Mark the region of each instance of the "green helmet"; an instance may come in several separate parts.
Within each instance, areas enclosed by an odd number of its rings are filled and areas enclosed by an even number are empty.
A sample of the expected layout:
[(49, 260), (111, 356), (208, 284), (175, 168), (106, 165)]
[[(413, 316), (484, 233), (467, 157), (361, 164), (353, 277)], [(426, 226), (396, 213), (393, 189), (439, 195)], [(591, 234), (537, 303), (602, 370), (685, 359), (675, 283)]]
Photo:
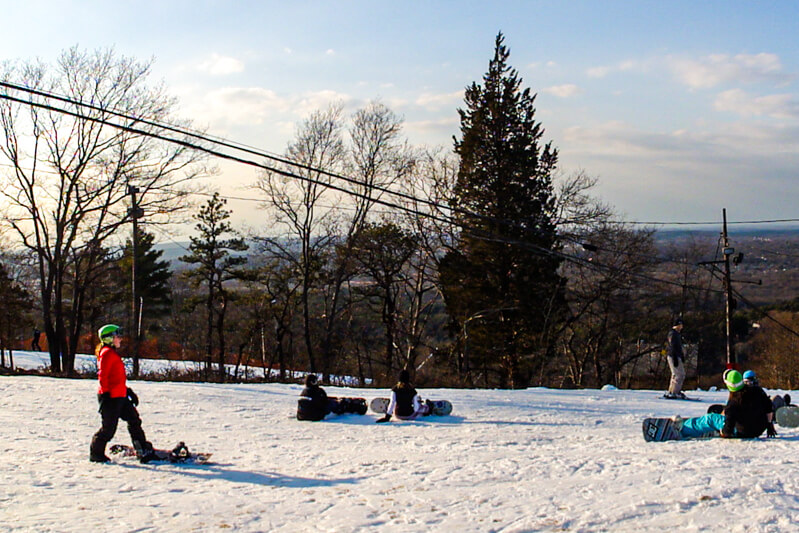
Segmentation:
[(733, 369), (729, 369), (724, 372), (723, 377), (724, 382), (727, 387), (731, 392), (735, 392), (741, 390), (744, 386), (744, 382), (743, 377), (739, 371)]
[(112, 324), (108, 324), (101, 327), (98, 331), (98, 335), (101, 341), (105, 344), (109, 344), (113, 342), (113, 336), (121, 334), (121, 329), (119, 326)]

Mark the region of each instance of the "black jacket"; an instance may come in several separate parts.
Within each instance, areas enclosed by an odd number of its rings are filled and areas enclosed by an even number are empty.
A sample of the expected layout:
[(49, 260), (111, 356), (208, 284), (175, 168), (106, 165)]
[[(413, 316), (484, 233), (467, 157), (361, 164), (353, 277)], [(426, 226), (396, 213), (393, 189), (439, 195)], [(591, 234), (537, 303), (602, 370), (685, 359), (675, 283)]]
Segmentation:
[(760, 386), (746, 386), (740, 391), (731, 394), (724, 412), (726, 418), (722, 433), (726, 436), (733, 436), (743, 438), (755, 438), (760, 436), (766, 429), (768, 425), (767, 415), (773, 411), (771, 400)]
[(321, 420), (329, 413), (328, 400), (326, 393), (319, 385), (312, 385), (305, 387), (302, 391), (298, 401), (297, 420), (304, 420), (317, 421)]
[(401, 416), (412, 416), (415, 412), (414, 401), (413, 401), (417, 393), (416, 389), (408, 383), (398, 383), (392, 390), (396, 396), (396, 405), (394, 409), (394, 414)]
[(669, 333), (667, 339), (667, 354), (675, 364), (678, 363), (684, 359), (682, 340), (680, 332), (673, 328)]

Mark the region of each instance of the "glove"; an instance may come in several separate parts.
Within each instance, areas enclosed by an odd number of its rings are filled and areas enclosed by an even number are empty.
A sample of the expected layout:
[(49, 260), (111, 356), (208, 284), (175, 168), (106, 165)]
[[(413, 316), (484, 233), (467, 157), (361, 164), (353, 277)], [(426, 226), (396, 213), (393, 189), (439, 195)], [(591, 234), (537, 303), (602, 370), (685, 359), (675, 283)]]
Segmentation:
[(139, 402), (139, 398), (131, 388), (127, 388), (127, 397), (131, 403), (135, 406), (138, 406)]
[(97, 394), (98, 405), (99, 404), (98, 412), (102, 413), (103, 406), (105, 401), (110, 401), (111, 397), (110, 396), (110, 392), (105, 392), (107, 393)]
[(376, 423), (382, 423), (389, 422), (391, 418), (391, 416), (387, 414), (385, 416), (377, 420)]
[(767, 427), (767, 437), (770, 438), (776, 437), (777, 435), (773, 422), (769, 422), (768, 426)]

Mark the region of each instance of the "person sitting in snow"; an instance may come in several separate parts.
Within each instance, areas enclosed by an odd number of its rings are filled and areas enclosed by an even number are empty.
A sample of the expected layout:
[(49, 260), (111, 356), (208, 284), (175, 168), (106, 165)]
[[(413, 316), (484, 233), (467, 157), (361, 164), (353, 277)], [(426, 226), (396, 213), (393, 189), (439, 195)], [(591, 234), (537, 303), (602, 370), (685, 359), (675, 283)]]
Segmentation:
[(410, 373), (406, 370), (402, 370), (399, 375), (399, 381), (392, 389), (390, 401), (385, 416), (377, 420), (377, 424), (390, 421), (392, 415), (402, 420), (410, 420), (414, 419), (418, 416), (425, 416), (430, 414), (431, 410), (429, 400), (423, 403), (420, 396), (410, 382)]
[(773, 410), (772, 403), (767, 394), (757, 385), (746, 386), (743, 377), (739, 371), (730, 369), (725, 371), (723, 379), (729, 391), (728, 401), (722, 413), (709, 413), (700, 417), (684, 419), (675, 416), (675, 425), (683, 438), (701, 437), (718, 432), (722, 438), (758, 438), (765, 430), (769, 438), (777, 435), (773, 422)]
[[(776, 395), (771, 398), (773, 410), (775, 413), (778, 408), (786, 406), (791, 406), (791, 397), (788, 393), (782, 396)], [(743, 377), (745, 386), (750, 387), (754, 386), (759, 388), (759, 383), (756, 374), (753, 370), (748, 370), (743, 373)]]
[(95, 462), (106, 462), (110, 460), (105, 454), (105, 447), (115, 434), (120, 419), (127, 422), (128, 430), (138, 457), (145, 464), (156, 457), (151, 443), (147, 440), (141, 424), (141, 420), (136, 407), (139, 403), (137, 395), (126, 384), (126, 375), (124, 363), (117, 351), (121, 345), (121, 330), (119, 326), (108, 324), (99, 329), (100, 344), (96, 348), (99, 387), (98, 391), (99, 411), (102, 421), (101, 429), (93, 436), (90, 447), (90, 461)]
[(320, 421), (331, 411), (330, 404), (326, 392), (317, 384), (318, 379), (315, 374), (307, 374), (305, 378), (305, 386), (301, 392), (298, 402), (297, 415), (297, 420), (314, 421)]

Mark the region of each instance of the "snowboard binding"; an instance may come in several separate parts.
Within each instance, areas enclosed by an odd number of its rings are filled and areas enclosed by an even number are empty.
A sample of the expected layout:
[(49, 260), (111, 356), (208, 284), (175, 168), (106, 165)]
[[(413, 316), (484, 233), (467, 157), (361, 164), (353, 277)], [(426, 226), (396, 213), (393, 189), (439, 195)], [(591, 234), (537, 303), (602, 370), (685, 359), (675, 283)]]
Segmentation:
[(185, 443), (181, 441), (169, 453), (169, 458), (170, 462), (183, 462), (190, 458), (191, 454)]

